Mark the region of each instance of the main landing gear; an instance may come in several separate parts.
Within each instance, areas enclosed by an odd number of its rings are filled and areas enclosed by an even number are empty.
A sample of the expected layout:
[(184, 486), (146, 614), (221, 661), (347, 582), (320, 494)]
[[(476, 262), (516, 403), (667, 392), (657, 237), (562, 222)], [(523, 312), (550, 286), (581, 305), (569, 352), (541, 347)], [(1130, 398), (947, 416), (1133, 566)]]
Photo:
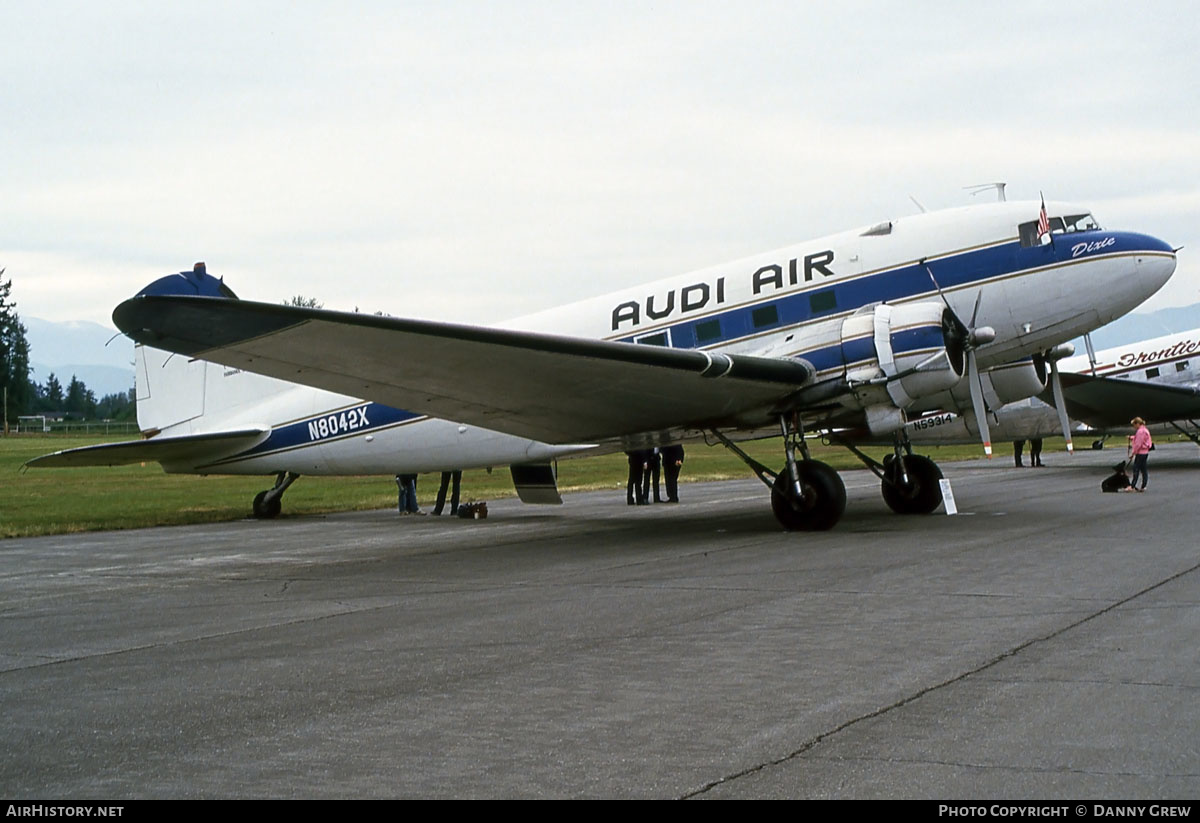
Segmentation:
[(880, 478), (882, 498), (892, 511), (899, 514), (929, 514), (936, 510), (943, 500), (940, 482), (944, 476), (935, 462), (926, 456), (913, 454), (908, 438), (899, 433), (894, 440), (893, 454), (885, 457), (881, 464), (847, 442), (835, 441), (849, 450)]
[[(776, 473), (747, 454), (720, 432), (713, 430), (712, 434), (751, 467), (762, 482), (771, 489), (771, 505), (776, 518), (784, 529), (790, 531), (821, 531), (831, 529), (840, 519), (846, 507), (846, 491), (840, 476), (827, 464), (811, 459), (798, 421), (783, 414), (780, 419), (784, 441), (786, 461), (782, 470)], [(801, 452), (802, 459), (796, 460), (796, 450)]]
[[(751, 467), (762, 482), (770, 488), (772, 510), (780, 525), (787, 531), (818, 531), (831, 529), (842, 517), (846, 504), (845, 486), (836, 471), (826, 464), (811, 459), (803, 434), (803, 426), (795, 416), (781, 415), (780, 422), (787, 462), (778, 474), (752, 458), (720, 432), (712, 429), (712, 435)], [(943, 502), (941, 486), (942, 472), (935, 462), (927, 457), (913, 454), (907, 437), (898, 434), (892, 452), (881, 464), (846, 441), (833, 440), (851, 451), (880, 478), (883, 499), (894, 512), (901, 514), (930, 514)]]
[(272, 489), (262, 491), (255, 496), (252, 507), (254, 517), (260, 519), (274, 519), (280, 514), (282, 497), (286, 489), (301, 475), (291, 472), (279, 472), (276, 477), (276, 482)]

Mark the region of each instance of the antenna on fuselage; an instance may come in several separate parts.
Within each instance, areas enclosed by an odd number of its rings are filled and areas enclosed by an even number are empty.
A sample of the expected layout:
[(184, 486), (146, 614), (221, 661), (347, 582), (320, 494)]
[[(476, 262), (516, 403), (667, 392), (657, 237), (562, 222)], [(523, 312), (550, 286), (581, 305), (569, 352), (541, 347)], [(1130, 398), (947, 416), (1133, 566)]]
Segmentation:
[(927, 213), (927, 209), (915, 198), (915, 196), (910, 195), (910, 200), (919, 208), (922, 213)]
[(995, 183), (980, 184), (964, 187), (964, 189), (970, 191), (973, 197), (981, 192), (993, 189), (997, 192), (998, 202), (1006, 202), (1006, 182), (993, 182)]

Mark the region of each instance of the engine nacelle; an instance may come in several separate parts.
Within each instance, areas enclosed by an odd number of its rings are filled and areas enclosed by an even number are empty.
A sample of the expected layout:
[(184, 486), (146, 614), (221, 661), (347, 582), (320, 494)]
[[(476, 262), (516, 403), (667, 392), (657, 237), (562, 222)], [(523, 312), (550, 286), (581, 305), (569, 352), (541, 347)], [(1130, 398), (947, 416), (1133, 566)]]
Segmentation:
[[(1046, 389), (1048, 382), (1048, 372), (1044, 361), (1040, 358), (1027, 358), (990, 369), (980, 374), (980, 381), (985, 403), (989, 410), (995, 411), (1005, 405), (1038, 395)], [(965, 375), (947, 392), (921, 398), (919, 406), (923, 411), (948, 409), (966, 413), (972, 409), (969, 380)]]
[(924, 302), (894, 306), (881, 304), (843, 320), (841, 332), (842, 353), (851, 385), (862, 388), (856, 393), (867, 411), (868, 425), (873, 434), (884, 434), (901, 428), (905, 421), (904, 410), (913, 406), (918, 398), (947, 392), (960, 381), (963, 371), (962, 360), (951, 355), (948, 336), (951, 325), (946, 316), (947, 308), (940, 303)]
[(1031, 397), (1044, 391), (1047, 385), (1048, 374), (1044, 362), (1040, 358), (1036, 360), (1030, 359), (1018, 361), (993, 368), (981, 374), (981, 380), (990, 381), (992, 391), (1002, 405)]

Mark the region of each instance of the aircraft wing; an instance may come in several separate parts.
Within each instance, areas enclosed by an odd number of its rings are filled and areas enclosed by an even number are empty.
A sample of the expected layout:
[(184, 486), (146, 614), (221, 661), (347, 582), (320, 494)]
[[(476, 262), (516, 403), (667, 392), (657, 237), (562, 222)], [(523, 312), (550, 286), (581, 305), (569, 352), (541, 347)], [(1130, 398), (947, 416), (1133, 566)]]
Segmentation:
[[(1134, 416), (1141, 416), (1149, 422), (1161, 422), (1200, 417), (1200, 392), (1190, 388), (1072, 373), (1062, 373), (1063, 394), (1069, 415), (1074, 420), (1080, 420), (1097, 429), (1109, 429), (1127, 426)], [(1039, 396), (1053, 406), (1053, 394), (1048, 391)]]
[(242, 430), (145, 439), (89, 446), (59, 451), (32, 459), (24, 465), (37, 468), (111, 466), (148, 462), (158, 462), (167, 465), (185, 465), (190, 467), (207, 464), (217, 459), (250, 448), (266, 439), (270, 430), (262, 427)]
[(112, 315), (117, 326), (133, 339), (144, 344), (408, 410), (552, 443), (596, 442), (625, 435), (669, 429), (737, 425), (747, 413), (763, 424), (765, 412), (812, 377), (812, 367), (802, 361), (703, 352), (438, 322), (300, 308), (213, 297), (141, 295), (119, 305)]

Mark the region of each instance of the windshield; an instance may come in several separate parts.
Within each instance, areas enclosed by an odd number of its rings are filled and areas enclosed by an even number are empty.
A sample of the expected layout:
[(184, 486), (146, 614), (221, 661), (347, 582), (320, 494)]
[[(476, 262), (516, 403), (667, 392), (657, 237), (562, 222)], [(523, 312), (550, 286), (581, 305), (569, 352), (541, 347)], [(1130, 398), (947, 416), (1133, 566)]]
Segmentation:
[[(1100, 230), (1100, 226), (1090, 213), (1084, 213), (1065, 216), (1050, 216), (1048, 220), (1051, 234), (1075, 233), (1079, 232)], [(1037, 219), (1018, 225), (1021, 247), (1035, 246), (1050, 242), (1043, 236), (1039, 239)]]
[(1063, 223), (1062, 231), (1066, 233), (1100, 230), (1100, 227), (1091, 214), (1080, 214), (1067, 216), (1062, 219)]

